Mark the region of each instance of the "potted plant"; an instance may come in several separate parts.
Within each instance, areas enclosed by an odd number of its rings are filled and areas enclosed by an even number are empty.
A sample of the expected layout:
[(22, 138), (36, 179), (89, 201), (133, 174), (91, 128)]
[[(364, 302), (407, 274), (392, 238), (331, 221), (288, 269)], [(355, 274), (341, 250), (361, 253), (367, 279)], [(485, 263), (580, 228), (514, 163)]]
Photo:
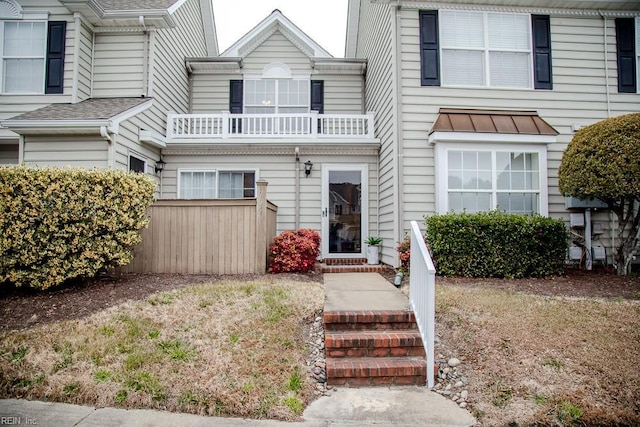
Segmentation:
[(382, 238), (378, 237), (370, 236), (364, 241), (368, 245), (367, 250), (367, 263), (370, 265), (375, 265), (379, 264), (379, 253), (380, 245), (382, 242)]

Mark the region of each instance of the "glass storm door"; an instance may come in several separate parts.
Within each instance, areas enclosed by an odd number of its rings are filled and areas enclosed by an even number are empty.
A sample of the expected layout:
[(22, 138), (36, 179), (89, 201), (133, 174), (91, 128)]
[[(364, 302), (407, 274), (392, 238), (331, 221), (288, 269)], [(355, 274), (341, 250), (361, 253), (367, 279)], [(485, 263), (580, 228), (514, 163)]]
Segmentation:
[(360, 258), (364, 256), (363, 241), (366, 237), (368, 204), (367, 197), (368, 192), (367, 183), (367, 165), (324, 165), (323, 170), (323, 178), (322, 195), (323, 199), (322, 222), (322, 246), (323, 258)]

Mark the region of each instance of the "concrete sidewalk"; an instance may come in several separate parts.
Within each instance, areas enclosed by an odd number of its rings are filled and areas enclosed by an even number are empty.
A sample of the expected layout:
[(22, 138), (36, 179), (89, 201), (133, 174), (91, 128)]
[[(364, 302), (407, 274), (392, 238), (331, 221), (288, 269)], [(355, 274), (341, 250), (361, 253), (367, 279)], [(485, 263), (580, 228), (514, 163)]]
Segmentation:
[(464, 427), (473, 425), (476, 421), (469, 413), (438, 394), (421, 387), (340, 389), (328, 397), (322, 397), (312, 403), (303, 413), (304, 421), (293, 423), (269, 420), (253, 420), (230, 418), (210, 417), (150, 410), (130, 410), (110, 408), (99, 408), (61, 403), (55, 403), (9, 399), (0, 401), (0, 425), (31, 425), (50, 427), (107, 427), (116, 426), (139, 427), (171, 427), (175, 426), (190, 427), (254, 426), (273, 427), (299, 426), (308, 427), (357, 426), (397, 426), (401, 427), (418, 426), (427, 427), (431, 426)]
[[(322, 427), (345, 426), (437, 426), (464, 427), (474, 425), (476, 421), (468, 412), (444, 397), (423, 387), (408, 387), (344, 388), (334, 389), (330, 396), (324, 396), (311, 403), (303, 413), (304, 422), (292, 423), (269, 420), (251, 420), (201, 416), (149, 410), (129, 410), (110, 408), (97, 408), (59, 403), (51, 403), (11, 399), (0, 401), (0, 425), (30, 425), (60, 427), (71, 426), (90, 427), (123, 426), (166, 427), (179, 426), (196, 427), (247, 426), (282, 427), (289, 426)], [(408, 298), (378, 273), (325, 273), (325, 310), (408, 310)]]

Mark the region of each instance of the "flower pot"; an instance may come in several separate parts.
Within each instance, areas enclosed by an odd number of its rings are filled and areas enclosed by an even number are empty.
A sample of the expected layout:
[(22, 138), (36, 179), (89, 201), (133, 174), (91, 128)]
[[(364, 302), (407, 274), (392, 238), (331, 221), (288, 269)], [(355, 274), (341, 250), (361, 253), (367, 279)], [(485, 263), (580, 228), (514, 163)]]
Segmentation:
[(379, 264), (379, 251), (380, 247), (376, 245), (368, 245), (367, 248), (367, 264), (371, 265), (375, 265)]

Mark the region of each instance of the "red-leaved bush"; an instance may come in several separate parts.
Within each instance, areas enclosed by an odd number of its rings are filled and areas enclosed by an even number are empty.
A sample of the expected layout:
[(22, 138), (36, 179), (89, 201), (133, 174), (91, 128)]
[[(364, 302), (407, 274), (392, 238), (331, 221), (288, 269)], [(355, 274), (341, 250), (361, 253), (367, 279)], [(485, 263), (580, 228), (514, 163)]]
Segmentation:
[(312, 229), (301, 229), (296, 231), (285, 231), (274, 238), (274, 242), (270, 244), (269, 248), (271, 257), (270, 270), (273, 273), (290, 272), (307, 272), (313, 269), (317, 258), (319, 254), (320, 234), (316, 231)]
[(396, 249), (399, 254), (399, 258), (401, 263), (401, 268), (404, 273), (409, 273), (410, 267), (410, 263), (411, 251), (410, 253), (411, 241), (410, 236), (407, 234), (404, 239)]

